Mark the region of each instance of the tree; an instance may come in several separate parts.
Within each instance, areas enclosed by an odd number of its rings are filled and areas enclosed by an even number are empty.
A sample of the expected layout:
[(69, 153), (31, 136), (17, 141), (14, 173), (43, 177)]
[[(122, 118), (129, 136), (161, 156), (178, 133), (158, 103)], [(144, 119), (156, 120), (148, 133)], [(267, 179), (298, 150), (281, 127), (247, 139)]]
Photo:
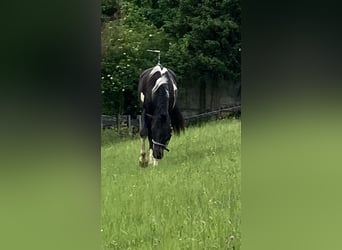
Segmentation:
[(145, 69), (156, 65), (156, 58), (154, 54), (149, 54), (146, 49), (158, 49), (162, 51), (162, 64), (171, 68), (177, 73), (179, 79), (186, 83), (190, 79), (196, 79), (201, 88), (205, 90), (207, 84), (215, 84), (213, 80), (209, 83), (207, 79), (228, 79), (233, 82), (240, 82), (241, 40), (240, 32), (241, 22), (241, 9), (239, 0), (130, 0), (126, 1), (112, 0), (103, 0), (102, 5), (103, 20), (102, 39), (102, 80), (103, 112), (109, 114), (132, 112), (138, 111), (139, 107), (136, 89), (140, 73)]
[(139, 8), (130, 2), (127, 2), (121, 6), (120, 12), (123, 13), (123, 18), (109, 21), (105, 23), (102, 32), (102, 60), (101, 64), (102, 102), (103, 112), (107, 114), (128, 113), (134, 113), (138, 112), (139, 107), (137, 89), (138, 81), (140, 73), (148, 66), (153, 66), (156, 62), (155, 57), (149, 54), (146, 50), (152, 48), (158, 48), (166, 43), (162, 32), (144, 18)]
[(164, 28), (167, 34), (174, 38), (174, 41), (168, 52), (169, 58), (172, 58), (172, 63), (174, 67), (181, 65), (177, 72), (185, 73), (184, 68), (193, 75), (189, 77), (201, 77), (202, 74), (207, 74), (226, 77), (231, 79), (238, 80), (240, 76), (240, 49), (241, 46), (239, 26), (240, 28), (240, 9), (238, 1), (220, 1), (216, 0), (206, 1), (181, 0), (178, 7), (178, 12), (174, 20), (170, 20), (165, 22)]

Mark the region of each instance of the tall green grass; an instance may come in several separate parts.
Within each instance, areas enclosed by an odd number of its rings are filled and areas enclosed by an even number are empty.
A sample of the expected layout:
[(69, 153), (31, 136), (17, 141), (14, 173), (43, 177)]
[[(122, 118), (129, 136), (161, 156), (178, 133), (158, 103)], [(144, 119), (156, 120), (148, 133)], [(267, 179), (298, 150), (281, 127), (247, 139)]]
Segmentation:
[(141, 140), (137, 139), (104, 144), (102, 148), (102, 219), (101, 223), (102, 249), (239, 249), (241, 242), (240, 228), (241, 206), (240, 193), (241, 177), (240, 166), (241, 124), (239, 120), (222, 120), (217, 122), (213, 122), (197, 127), (188, 128), (180, 137), (173, 136), (169, 144), (170, 152), (165, 152), (164, 158), (160, 161), (157, 167), (140, 168), (138, 162)]

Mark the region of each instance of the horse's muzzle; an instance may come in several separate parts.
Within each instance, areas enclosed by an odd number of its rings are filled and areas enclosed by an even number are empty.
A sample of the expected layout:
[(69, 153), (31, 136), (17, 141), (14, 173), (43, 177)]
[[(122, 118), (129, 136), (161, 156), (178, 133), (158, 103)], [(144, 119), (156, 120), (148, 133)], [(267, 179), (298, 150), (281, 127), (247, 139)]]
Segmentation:
[(166, 145), (167, 144), (164, 144), (157, 142), (152, 139), (153, 147), (153, 157), (157, 159), (162, 159), (163, 157), (163, 150), (169, 151), (169, 150)]
[(153, 151), (153, 157), (157, 159), (162, 159), (163, 157), (163, 148), (159, 146), (154, 146)]

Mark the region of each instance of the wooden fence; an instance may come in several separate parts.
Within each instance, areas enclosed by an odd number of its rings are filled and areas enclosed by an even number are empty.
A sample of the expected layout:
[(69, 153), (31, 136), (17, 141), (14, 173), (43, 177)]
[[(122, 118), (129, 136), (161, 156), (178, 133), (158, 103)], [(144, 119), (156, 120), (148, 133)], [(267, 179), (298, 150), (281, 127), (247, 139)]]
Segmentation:
[(102, 129), (114, 129), (118, 131), (122, 130), (123, 129), (128, 129), (129, 134), (131, 134), (135, 133), (140, 130), (141, 122), (141, 116), (139, 115), (134, 118), (133, 119), (131, 115), (115, 115), (117, 116), (102, 115), (101, 118), (101, 125)]
[[(133, 134), (137, 133), (140, 129), (141, 125), (141, 115), (137, 115), (134, 119), (131, 115), (118, 115), (114, 116), (102, 115), (101, 120), (101, 125), (102, 129), (114, 129), (118, 131), (125, 129), (128, 129), (129, 134)], [(212, 120), (222, 119), (228, 117), (240, 117), (241, 113), (241, 105), (224, 108), (214, 111), (204, 113), (196, 115), (190, 116), (184, 118), (186, 126), (195, 125), (204, 122)]]
[(217, 110), (199, 114), (187, 117), (184, 118), (186, 126), (199, 124), (199, 123), (226, 118), (229, 117), (240, 117), (241, 113), (241, 105), (236, 105), (238, 106), (234, 106)]

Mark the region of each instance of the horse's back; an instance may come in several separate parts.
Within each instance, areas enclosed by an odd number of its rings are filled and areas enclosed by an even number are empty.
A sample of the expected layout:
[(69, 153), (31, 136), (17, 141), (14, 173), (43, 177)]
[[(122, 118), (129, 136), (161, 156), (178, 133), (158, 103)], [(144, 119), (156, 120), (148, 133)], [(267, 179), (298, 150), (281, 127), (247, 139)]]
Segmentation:
[[(162, 75), (166, 73), (170, 79), (171, 79), (173, 84), (177, 85), (177, 78), (175, 73), (171, 70), (167, 68), (160, 65), (158, 65), (147, 69), (142, 72), (139, 78), (138, 92), (138, 96), (139, 96), (142, 103), (146, 101), (151, 100), (151, 93), (152, 89), (156, 83), (156, 82)], [(172, 87), (173, 91), (175, 90)]]
[(168, 69), (168, 71), (171, 75), (171, 76), (173, 79), (175, 84), (177, 85), (177, 77), (175, 73), (170, 69)]
[(138, 93), (140, 96), (140, 93), (145, 92), (144, 89), (144, 88), (146, 85), (146, 83), (148, 79), (149, 73), (151, 72), (152, 68), (151, 68), (144, 70), (141, 74), (139, 78)]

